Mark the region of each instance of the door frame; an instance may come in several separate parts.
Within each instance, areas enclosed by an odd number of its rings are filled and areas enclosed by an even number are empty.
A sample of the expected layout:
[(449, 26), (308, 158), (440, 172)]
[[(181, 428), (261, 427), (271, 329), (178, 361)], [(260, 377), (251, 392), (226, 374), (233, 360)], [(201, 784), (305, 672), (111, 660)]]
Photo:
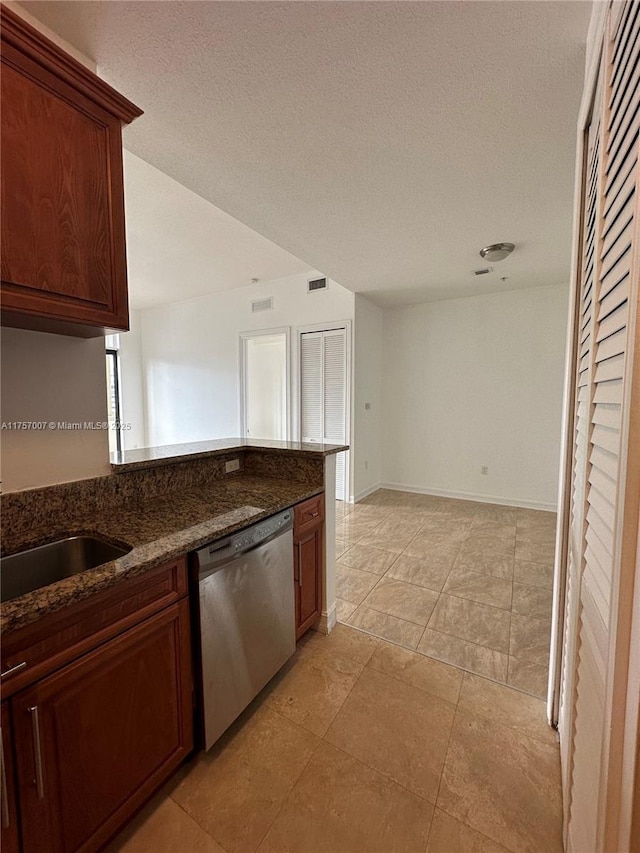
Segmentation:
[[(345, 329), (346, 353), (346, 366), (345, 405), (346, 413), (345, 436), (345, 444), (351, 445), (351, 426), (353, 421), (352, 410), (352, 371), (353, 367), (352, 356), (352, 320), (347, 319), (336, 321), (329, 321), (296, 327), (294, 333), (292, 374), (293, 378), (292, 433), (296, 441), (301, 441), (300, 425), (301, 389), (300, 375), (301, 353), (301, 335), (307, 333), (332, 331), (341, 329)], [(352, 455), (350, 450), (346, 452), (344, 501), (348, 503), (350, 494), (350, 487), (352, 480)]]
[(292, 368), (291, 337), (291, 326), (280, 327), (239, 332), (239, 413), (240, 435), (242, 439), (247, 439), (247, 402), (246, 398), (247, 388), (247, 342), (251, 339), (275, 335), (285, 335), (286, 345), (286, 377), (285, 381), (286, 431), (285, 441), (290, 441), (292, 433), (292, 399), (291, 390)]

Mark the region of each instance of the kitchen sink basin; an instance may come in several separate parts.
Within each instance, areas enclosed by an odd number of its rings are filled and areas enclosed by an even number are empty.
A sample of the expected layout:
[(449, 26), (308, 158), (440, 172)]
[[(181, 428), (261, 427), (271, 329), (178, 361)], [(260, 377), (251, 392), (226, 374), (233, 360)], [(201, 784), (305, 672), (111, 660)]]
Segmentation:
[(97, 537), (89, 536), (74, 536), (5, 557), (0, 562), (0, 596), (3, 601), (8, 601), (27, 593), (47, 586), (60, 580), (99, 566), (123, 556), (131, 550), (131, 546), (115, 545)]

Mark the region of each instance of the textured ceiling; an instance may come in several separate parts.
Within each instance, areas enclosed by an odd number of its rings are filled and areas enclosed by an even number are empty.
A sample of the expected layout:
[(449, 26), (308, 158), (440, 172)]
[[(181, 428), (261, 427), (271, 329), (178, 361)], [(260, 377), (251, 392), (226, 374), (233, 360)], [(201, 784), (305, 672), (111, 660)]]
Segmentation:
[[(146, 114), (125, 131), (125, 147), (316, 269), (385, 305), (565, 282), (569, 275), (576, 119), (582, 86), (584, 46), (591, 8), (588, 2), (320, 2), (98, 2), (39, 0), (21, 5), (98, 63), (100, 74), (144, 109)], [(483, 244), (504, 240), (515, 242), (516, 252), (489, 275), (475, 279), (471, 271), (483, 264), (477, 254)]]
[(124, 159), (127, 234), (127, 258), (131, 308), (136, 309), (198, 297), (208, 293), (251, 285), (251, 277), (268, 280), (310, 271), (307, 265), (131, 153), (125, 150)]

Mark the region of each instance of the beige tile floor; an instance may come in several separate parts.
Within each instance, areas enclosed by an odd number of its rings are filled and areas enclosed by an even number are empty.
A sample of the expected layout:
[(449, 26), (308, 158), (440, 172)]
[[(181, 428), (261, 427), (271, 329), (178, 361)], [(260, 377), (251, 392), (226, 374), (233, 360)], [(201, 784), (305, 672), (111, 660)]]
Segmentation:
[(555, 524), (555, 513), (385, 490), (380, 490), (354, 506), (338, 502), (336, 511), (338, 620), (383, 639), (540, 697), (545, 696), (548, 668)]
[(401, 853), (558, 853), (562, 852), (559, 754), (555, 734), (545, 723), (542, 700), (346, 626), (338, 624), (329, 637), (310, 632), (301, 642), (295, 656), (208, 754), (198, 753), (114, 842), (110, 853), (244, 853)]

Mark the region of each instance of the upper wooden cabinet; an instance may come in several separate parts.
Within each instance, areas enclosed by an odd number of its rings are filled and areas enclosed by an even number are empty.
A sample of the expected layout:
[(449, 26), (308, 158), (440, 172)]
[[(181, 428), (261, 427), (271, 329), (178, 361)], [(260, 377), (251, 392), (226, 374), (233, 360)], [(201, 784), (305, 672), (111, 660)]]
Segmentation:
[(121, 127), (141, 114), (140, 110), (15, 14), (1, 6), (1, 155), (2, 324), (87, 337), (103, 334), (106, 329), (128, 329), (128, 313)]

